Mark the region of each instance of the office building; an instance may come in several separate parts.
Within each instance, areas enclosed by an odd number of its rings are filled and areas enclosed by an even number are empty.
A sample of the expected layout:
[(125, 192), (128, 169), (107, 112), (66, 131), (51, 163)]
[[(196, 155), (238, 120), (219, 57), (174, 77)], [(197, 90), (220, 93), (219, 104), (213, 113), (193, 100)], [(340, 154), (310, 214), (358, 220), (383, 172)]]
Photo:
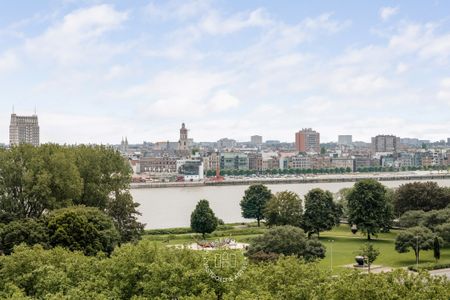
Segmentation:
[(295, 147), (297, 151), (302, 152), (311, 152), (320, 153), (320, 135), (318, 132), (314, 131), (310, 128), (306, 128), (296, 133), (295, 138)]
[(344, 145), (348, 146), (352, 145), (352, 135), (339, 135), (338, 138), (338, 144), (340, 145)]
[(262, 136), (257, 135), (253, 135), (252, 137), (251, 135), (251, 144), (256, 145), (261, 145), (262, 143)]
[(400, 144), (400, 138), (393, 135), (376, 135), (378, 136), (372, 138), (372, 150), (375, 152), (397, 152), (398, 148)]
[(34, 146), (39, 146), (39, 135), (40, 135), (37, 115), (35, 114), (31, 116), (19, 116), (14, 113), (11, 115), (10, 128), (9, 127), (10, 145), (12, 146), (22, 144), (30, 144)]

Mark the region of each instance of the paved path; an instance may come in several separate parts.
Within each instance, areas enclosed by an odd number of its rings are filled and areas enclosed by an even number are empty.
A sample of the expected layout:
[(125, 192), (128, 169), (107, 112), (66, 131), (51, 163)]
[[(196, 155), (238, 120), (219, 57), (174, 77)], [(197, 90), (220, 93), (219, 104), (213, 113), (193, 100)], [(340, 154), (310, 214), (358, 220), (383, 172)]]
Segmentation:
[(450, 281), (450, 268), (445, 268), (447, 269), (442, 269), (429, 271), (430, 274), (434, 276), (446, 276)]

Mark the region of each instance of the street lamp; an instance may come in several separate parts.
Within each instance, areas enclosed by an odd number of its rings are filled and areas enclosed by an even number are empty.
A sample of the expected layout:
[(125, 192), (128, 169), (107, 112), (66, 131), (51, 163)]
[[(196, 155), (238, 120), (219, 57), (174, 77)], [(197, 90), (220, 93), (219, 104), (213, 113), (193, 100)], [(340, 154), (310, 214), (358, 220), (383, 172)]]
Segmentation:
[(416, 235), (415, 237), (416, 239), (416, 268), (418, 272), (419, 262), (419, 247), (418, 242), (419, 236)]
[(330, 268), (332, 272), (333, 270), (333, 244), (334, 240), (327, 240), (331, 243), (330, 246)]

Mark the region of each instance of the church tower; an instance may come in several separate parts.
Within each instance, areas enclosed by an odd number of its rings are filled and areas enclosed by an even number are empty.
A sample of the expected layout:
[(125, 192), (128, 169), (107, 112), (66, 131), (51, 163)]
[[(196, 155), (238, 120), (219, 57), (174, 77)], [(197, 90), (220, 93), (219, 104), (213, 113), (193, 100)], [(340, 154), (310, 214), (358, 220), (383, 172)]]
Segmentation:
[(182, 123), (182, 126), (180, 130), (180, 138), (178, 144), (178, 150), (186, 153), (187, 152), (189, 151), (188, 136), (188, 130), (185, 126), (185, 123)]

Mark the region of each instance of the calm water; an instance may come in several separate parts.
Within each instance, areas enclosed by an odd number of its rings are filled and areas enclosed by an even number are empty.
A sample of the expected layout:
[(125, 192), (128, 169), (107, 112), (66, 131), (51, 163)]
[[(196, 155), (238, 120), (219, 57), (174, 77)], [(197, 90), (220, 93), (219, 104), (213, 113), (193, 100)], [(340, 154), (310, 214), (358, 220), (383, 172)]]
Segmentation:
[[(140, 221), (146, 224), (146, 228), (163, 228), (182, 227), (189, 226), (191, 213), (200, 199), (207, 199), (211, 206), (217, 216), (226, 222), (237, 222), (246, 221), (241, 216), (240, 206), (239, 203), (248, 187), (244, 185), (239, 185), (235, 186), (211, 186), (175, 188), (131, 189), (135, 201), (141, 204), (139, 209), (142, 214)], [(351, 182), (341, 182), (337, 183), (284, 184), (266, 185), (274, 192), (288, 190), (296, 192), (302, 197), (310, 190), (317, 187), (328, 190), (334, 193), (345, 187), (350, 187), (355, 183)], [(389, 187), (396, 187), (400, 185), (412, 181), (383, 181), (382, 183)], [(440, 185), (450, 187), (450, 180), (433, 180)]]

